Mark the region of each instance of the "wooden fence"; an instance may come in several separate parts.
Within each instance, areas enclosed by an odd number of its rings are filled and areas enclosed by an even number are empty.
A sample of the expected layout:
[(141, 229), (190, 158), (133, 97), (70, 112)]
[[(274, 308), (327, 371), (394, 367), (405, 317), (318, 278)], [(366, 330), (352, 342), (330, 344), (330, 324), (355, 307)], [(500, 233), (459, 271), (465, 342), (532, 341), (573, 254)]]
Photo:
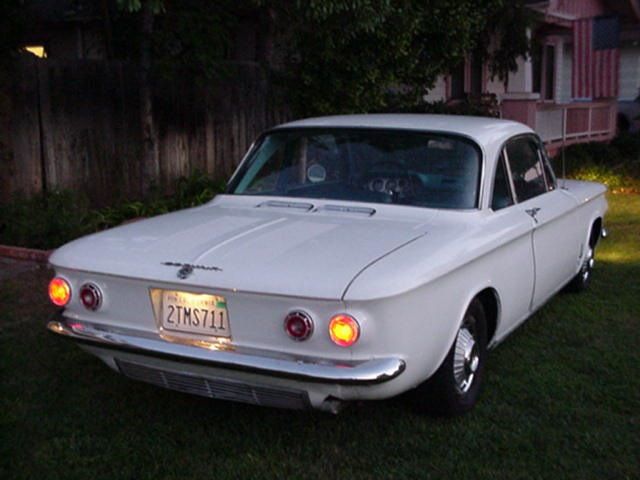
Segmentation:
[[(138, 89), (138, 72), (134, 66), (121, 62), (24, 60), (13, 73), (14, 84), (6, 96), (7, 106), (0, 119), (0, 152), (3, 166), (0, 170), (0, 201), (5, 201), (18, 191), (30, 196), (44, 190), (71, 189), (85, 193), (97, 205), (108, 203), (117, 198), (138, 198), (141, 193), (141, 134)], [(289, 118), (288, 112), (276, 98), (265, 74), (256, 64), (234, 65), (228, 77), (207, 88), (198, 87), (188, 78), (155, 89), (154, 109), (159, 141), (160, 177), (152, 180), (166, 193), (177, 178), (198, 170), (220, 179), (227, 179), (256, 136), (262, 131)]]

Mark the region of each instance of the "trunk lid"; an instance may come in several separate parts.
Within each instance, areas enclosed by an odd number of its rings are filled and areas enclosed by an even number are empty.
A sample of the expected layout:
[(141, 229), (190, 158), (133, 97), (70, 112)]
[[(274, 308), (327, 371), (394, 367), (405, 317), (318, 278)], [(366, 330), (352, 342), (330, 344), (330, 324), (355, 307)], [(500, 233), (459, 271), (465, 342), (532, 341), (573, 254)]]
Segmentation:
[[(423, 235), (426, 230), (425, 219), (434, 213), (423, 210), (417, 218), (405, 215), (395, 218), (388, 215), (371, 214), (375, 210), (359, 207), (329, 208), (321, 203), (279, 202), (221, 196), (204, 206), (165, 215), (123, 226), (79, 239), (58, 249), (50, 259), (52, 265), (84, 271), (184, 285), (311, 298), (339, 299), (353, 278), (362, 270), (380, 258)], [(183, 280), (177, 276), (182, 264), (193, 265), (193, 271)]]

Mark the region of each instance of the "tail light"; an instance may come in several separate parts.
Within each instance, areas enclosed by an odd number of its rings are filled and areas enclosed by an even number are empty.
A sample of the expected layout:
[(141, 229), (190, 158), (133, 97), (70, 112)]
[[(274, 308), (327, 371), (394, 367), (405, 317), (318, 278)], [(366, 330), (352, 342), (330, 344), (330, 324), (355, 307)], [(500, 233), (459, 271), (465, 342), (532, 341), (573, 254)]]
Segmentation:
[(314, 326), (312, 318), (304, 312), (300, 311), (294, 311), (287, 315), (284, 322), (284, 328), (287, 334), (293, 339), (297, 341), (305, 340), (310, 337), (313, 332), (313, 326)]
[(57, 306), (63, 306), (67, 305), (71, 298), (71, 288), (68, 282), (62, 278), (58, 277), (54, 277), (50, 282), (48, 288), (48, 292), (50, 300)]
[(91, 283), (87, 283), (81, 286), (79, 295), (82, 304), (89, 310), (95, 311), (101, 306), (102, 300), (102, 295), (100, 289), (95, 285)]
[(329, 325), (329, 332), (331, 340), (337, 345), (343, 347), (348, 347), (356, 343), (360, 335), (360, 328), (358, 323), (352, 316), (345, 314), (338, 314), (331, 318)]

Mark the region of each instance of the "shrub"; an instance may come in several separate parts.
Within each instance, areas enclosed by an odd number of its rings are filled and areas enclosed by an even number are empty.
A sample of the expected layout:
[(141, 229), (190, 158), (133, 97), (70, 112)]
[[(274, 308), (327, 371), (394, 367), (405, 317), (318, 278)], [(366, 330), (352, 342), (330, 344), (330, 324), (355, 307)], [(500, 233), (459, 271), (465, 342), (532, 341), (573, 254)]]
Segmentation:
[(0, 243), (4, 243), (35, 248), (50, 248), (87, 233), (85, 221), (88, 209), (87, 199), (69, 191), (57, 191), (44, 194), (40, 194), (28, 199), (18, 196), (0, 209)]
[[(594, 142), (572, 145), (566, 148), (564, 153), (566, 173), (568, 177), (604, 183), (614, 192), (640, 192), (640, 134), (623, 133), (608, 143)], [(558, 172), (560, 172), (562, 152), (553, 160)]]
[(208, 201), (224, 189), (224, 184), (213, 181), (198, 171), (190, 176), (178, 179), (173, 188), (174, 194), (167, 196), (160, 196), (157, 192), (148, 198), (141, 201), (130, 201), (99, 209), (91, 209), (86, 196), (67, 190), (40, 194), (28, 199), (18, 195), (0, 210), (0, 244), (5, 244), (44, 249), (54, 248), (78, 237), (118, 225), (124, 221), (132, 218), (153, 216), (184, 208), (196, 206)]
[(416, 106), (408, 110), (392, 104), (390, 111), (407, 111), (411, 113), (421, 113), (440, 114), (461, 115), (484, 116), (496, 118), (500, 116), (500, 111), (496, 95), (492, 94), (485, 94), (478, 97), (468, 96), (458, 101), (453, 102), (449, 101), (439, 101), (427, 102)]

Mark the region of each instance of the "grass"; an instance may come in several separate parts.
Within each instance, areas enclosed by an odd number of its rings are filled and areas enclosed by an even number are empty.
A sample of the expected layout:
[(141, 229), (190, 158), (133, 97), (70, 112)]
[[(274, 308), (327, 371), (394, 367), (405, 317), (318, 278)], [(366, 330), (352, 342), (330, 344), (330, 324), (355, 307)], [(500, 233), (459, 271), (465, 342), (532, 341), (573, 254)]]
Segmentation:
[(45, 333), (44, 322), (52, 310), (46, 303), (44, 288), (49, 275), (47, 271), (27, 273), (2, 284), (3, 303), (0, 325), (0, 478), (76, 479), (291, 478), (595, 478), (640, 478), (640, 320), (640, 195), (611, 195), (607, 226), (611, 236), (599, 246), (591, 290), (580, 295), (559, 294), (491, 354), (485, 391), (477, 408), (469, 415), (449, 421), (413, 414), (402, 399), (355, 405), (336, 416), (315, 412), (290, 412), (215, 401), (176, 393), (124, 379), (75, 346)]

